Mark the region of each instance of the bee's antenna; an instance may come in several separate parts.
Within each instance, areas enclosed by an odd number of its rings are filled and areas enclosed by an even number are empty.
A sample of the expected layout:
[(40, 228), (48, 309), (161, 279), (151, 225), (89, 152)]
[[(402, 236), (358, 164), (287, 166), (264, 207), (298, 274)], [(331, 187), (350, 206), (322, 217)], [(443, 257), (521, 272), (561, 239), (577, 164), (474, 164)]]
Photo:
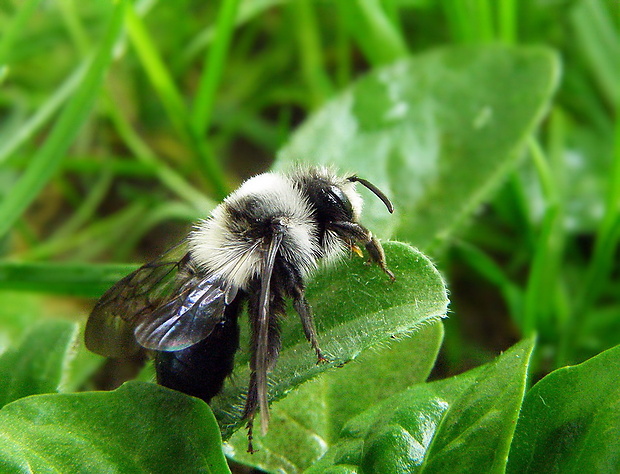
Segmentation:
[(376, 195), (386, 206), (389, 212), (393, 214), (394, 208), (392, 203), (386, 195), (374, 185), (368, 181), (355, 175), (347, 178), (350, 182), (358, 182), (364, 186)]

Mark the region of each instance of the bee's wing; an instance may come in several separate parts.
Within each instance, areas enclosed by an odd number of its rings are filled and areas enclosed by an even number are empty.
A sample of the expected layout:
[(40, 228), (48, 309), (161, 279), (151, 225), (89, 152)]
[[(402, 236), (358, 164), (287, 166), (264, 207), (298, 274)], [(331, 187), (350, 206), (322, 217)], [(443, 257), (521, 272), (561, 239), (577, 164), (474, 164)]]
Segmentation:
[(233, 300), (238, 289), (232, 285), (221, 280), (198, 274), (193, 274), (181, 280), (180, 285), (174, 296), (164, 301), (160, 305), (147, 315), (136, 320), (135, 331), (135, 336), (138, 343), (145, 348), (162, 351), (175, 351), (183, 349), (204, 340), (223, 319), (226, 306)]
[(176, 278), (179, 269), (187, 265), (189, 260), (189, 256), (183, 243), (172, 248), (157, 259), (142, 266), (119, 281), (114, 286), (104, 293), (95, 306), (89, 316), (84, 336), (87, 348), (96, 353), (109, 357), (121, 357), (130, 355), (137, 351), (140, 347), (136, 341), (134, 334), (135, 320), (152, 311), (169, 295), (173, 294), (178, 285)]
[(207, 337), (222, 317), (225, 304), (233, 299), (236, 289), (198, 276), (191, 267), (186, 245), (182, 243), (173, 248), (154, 261), (144, 265), (118, 282), (103, 295), (93, 309), (86, 325), (85, 336), (86, 346), (92, 351), (108, 357), (121, 357), (130, 355), (137, 351), (141, 345), (146, 348), (162, 350), (179, 350)]

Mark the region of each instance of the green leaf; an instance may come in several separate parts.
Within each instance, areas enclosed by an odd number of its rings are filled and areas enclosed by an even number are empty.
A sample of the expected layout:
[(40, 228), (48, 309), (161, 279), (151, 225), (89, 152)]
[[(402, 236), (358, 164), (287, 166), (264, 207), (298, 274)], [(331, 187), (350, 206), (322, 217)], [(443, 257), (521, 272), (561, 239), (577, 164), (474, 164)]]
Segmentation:
[(19, 347), (13, 350), (8, 350), (0, 356), (0, 407), (13, 401), (30, 395), (55, 392), (59, 389), (75, 340), (77, 332), (77, 324), (67, 321), (46, 321), (38, 324), (28, 333)]
[[(20, 377), (26, 377), (27, 373), (18, 374), (19, 367), (26, 371), (29, 363), (42, 371), (38, 375), (42, 384), (46, 385), (47, 389), (39, 389), (33, 393), (54, 392), (58, 389), (66, 392), (80, 389), (100, 366), (104, 358), (89, 351), (84, 346), (82, 330), (78, 335), (74, 323), (63, 320), (67, 315), (65, 306), (55, 304), (54, 300), (40, 294), (21, 292), (0, 291), (0, 353), (5, 352), (0, 358), (0, 400), (4, 400), (9, 383), (16, 383)], [(6, 374), (2, 371), (6, 365), (9, 379), (5, 381)], [(16, 346), (21, 341), (21, 349), (9, 349)], [(63, 326), (69, 332), (63, 337)], [(9, 363), (9, 357), (16, 360), (14, 364)], [(12, 397), (14, 399), (31, 393)], [(0, 402), (0, 406), (8, 401)], [(41, 322), (50, 319), (54, 321)]]
[(330, 425), (327, 440), (330, 444), (335, 442), (344, 424), (356, 415), (382, 400), (416, 383), (424, 382), (432, 370), (443, 339), (444, 330), (441, 321), (434, 321), (406, 339), (381, 348), (364, 353), (353, 363), (339, 370), (325, 374), (324, 384), (328, 386), (327, 400)]
[(601, 473), (618, 472), (620, 468), (620, 385), (617, 380), (620, 369), (620, 346), (616, 346), (579, 365), (556, 370), (541, 380), (527, 393), (518, 422), (508, 464), (508, 473), (568, 472), (582, 472)]
[[(106, 362), (106, 358), (90, 351), (85, 347), (84, 338), (84, 326), (82, 325), (77, 337), (77, 342), (74, 346), (71, 361), (63, 375), (63, 379), (59, 391), (66, 393), (91, 389), (94, 381), (97, 377), (97, 373)], [(154, 377), (147, 380), (139, 379), (146, 381), (153, 381)]]
[(399, 473), (432, 472), (503, 472), (514, 428), (525, 389), (527, 369), (534, 342), (530, 339), (516, 345), (491, 363), (452, 378), (436, 382), (416, 385), (373, 407), (352, 420), (343, 429), (340, 442), (328, 451), (324, 458), (307, 471), (321, 473), (354, 472), (362, 473), (381, 472)]
[[(282, 333), (283, 346), (278, 363), (270, 376), (269, 394), (272, 401), (281, 398), (294, 388), (329, 368), (338, 367), (354, 359), (366, 349), (389, 341), (393, 338), (410, 334), (425, 324), (440, 318), (446, 314), (448, 301), (444, 281), (432, 264), (423, 254), (405, 244), (390, 242), (385, 245), (388, 264), (397, 277), (394, 283), (375, 266), (365, 265), (362, 259), (354, 257), (335, 267), (322, 269), (308, 286), (308, 298), (316, 316), (320, 346), (330, 362), (316, 365), (316, 356), (305, 339), (299, 322), (295, 321), (292, 313), (288, 319), (292, 322), (284, 326)], [(244, 403), (244, 395), (248, 385), (249, 373), (245, 357), (237, 357), (234, 382), (225, 387), (222, 395), (213, 402), (212, 407), (222, 427), (224, 440), (242, 423), (240, 417)]]
[(4, 407), (0, 412), (0, 471), (49, 473), (138, 472), (161, 473), (182, 472), (229, 473), (221, 447), (221, 438), (213, 415), (204, 402), (155, 385), (141, 382), (131, 382), (112, 392), (90, 392), (75, 394), (40, 395), (16, 401)]
[[(423, 327), (410, 337), (390, 343), (387, 347), (374, 348), (362, 354), (353, 362), (337, 370), (330, 371), (301, 386), (285, 398), (272, 406), (271, 423), (273, 427), (264, 438), (255, 441), (258, 451), (252, 455), (246, 453), (247, 439), (244, 431), (240, 430), (227, 442), (234, 450), (234, 460), (271, 472), (300, 472), (316, 463), (336, 441), (343, 426), (349, 420), (374, 404), (412, 385), (426, 380), (434, 364), (443, 336), (443, 325), (441, 321), (436, 321)], [(291, 449), (293, 443), (297, 448)]]
[(2, 303), (0, 306), (0, 353), (23, 339), (23, 334), (35, 324), (38, 319), (40, 314), (44, 311), (44, 304), (41, 295), (28, 293), (18, 292), (0, 291), (0, 300)]
[(450, 237), (476, 209), (512, 168), (524, 143), (546, 111), (558, 78), (558, 63), (553, 53), (543, 48), (512, 48), (500, 46), (446, 48), (399, 61), (389, 66), (374, 70), (326, 105), (303, 124), (279, 154), (276, 169), (288, 168), (295, 162), (328, 165), (332, 164), (370, 180), (393, 199), (396, 209), (395, 216), (388, 216), (381, 202), (362, 190), (367, 195), (364, 222), (374, 232), (383, 237), (392, 236), (410, 242), (427, 251), (433, 251)]

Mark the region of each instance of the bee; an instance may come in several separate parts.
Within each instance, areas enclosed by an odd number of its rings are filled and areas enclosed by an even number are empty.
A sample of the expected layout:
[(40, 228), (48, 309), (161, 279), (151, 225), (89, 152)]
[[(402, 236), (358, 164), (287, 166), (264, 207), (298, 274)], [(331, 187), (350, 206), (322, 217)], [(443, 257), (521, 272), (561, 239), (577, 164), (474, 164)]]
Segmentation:
[(124, 357), (136, 352), (140, 347), (154, 351), (158, 384), (209, 401), (220, 391), (227, 376), (232, 372), (235, 353), (239, 345), (238, 315), (246, 305), (250, 327), (250, 378), (243, 416), (247, 423), (250, 453), (252, 451), (253, 422), (256, 412), (260, 411), (262, 434), (266, 433), (269, 421), (267, 374), (275, 365), (281, 347), (279, 320), (286, 312), (286, 298), (290, 298), (301, 320), (305, 336), (316, 353), (318, 362), (327, 361), (320, 349), (311, 308), (305, 296), (305, 282), (321, 261), (335, 262), (351, 250), (361, 253), (356, 243), (364, 244), (371, 262), (375, 263), (394, 281), (394, 274), (388, 269), (384, 252), (379, 240), (359, 222), (363, 199), (354, 189), (357, 182), (375, 194), (392, 214), (393, 205), (383, 192), (366, 180), (356, 176), (341, 177), (325, 167), (295, 169), (286, 174), (270, 172), (255, 176), (247, 180), (214, 209), (210, 217), (197, 223), (184, 242), (120, 280), (101, 297), (90, 314), (85, 331), (86, 346), (92, 351), (108, 357)]

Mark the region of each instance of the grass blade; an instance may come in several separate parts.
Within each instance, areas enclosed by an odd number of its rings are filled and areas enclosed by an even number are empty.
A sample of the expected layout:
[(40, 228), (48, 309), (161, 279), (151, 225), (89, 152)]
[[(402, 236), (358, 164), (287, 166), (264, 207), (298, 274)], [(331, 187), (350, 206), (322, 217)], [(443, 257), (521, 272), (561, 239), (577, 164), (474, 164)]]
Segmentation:
[(183, 98), (176, 86), (168, 70), (154, 45), (150, 35), (139, 16), (130, 3), (126, 3), (125, 14), (125, 21), (131, 41), (153, 86), (158, 94), (168, 115), (171, 122), (185, 141), (197, 155), (205, 177), (209, 180), (213, 187), (216, 198), (223, 198), (229, 193), (222, 168), (201, 136), (187, 118), (189, 114)]
[(341, 15), (346, 21), (349, 32), (354, 38), (370, 63), (374, 65), (385, 64), (408, 55), (408, 50), (403, 37), (390, 21), (385, 13), (381, 4), (378, 0), (354, 0), (352, 1), (341, 1), (337, 3)]
[(46, 101), (28, 121), (22, 124), (14, 133), (8, 134), (6, 141), (0, 143), (0, 163), (4, 162), (13, 153), (25, 142), (31, 138), (54, 114), (82, 82), (90, 62), (90, 58), (86, 58), (65, 81)]
[(207, 55), (201, 76), (192, 117), (192, 123), (196, 131), (206, 132), (210, 125), (216, 92), (222, 76), (231, 38), (234, 28), (239, 0), (225, 0), (220, 7), (216, 25), (214, 40)]
[(23, 4), (8, 27), (4, 32), (0, 40), (0, 65), (7, 64), (11, 48), (20, 32), (24, 29), (26, 22), (34, 12), (41, 0), (29, 0)]
[(71, 295), (85, 297), (98, 297), (112, 285), (139, 266), (135, 264), (107, 264), (73, 263), (36, 263), (14, 262), (0, 262), (0, 289), (5, 290), (33, 291), (51, 294)]
[(93, 105), (112, 57), (112, 49), (121, 31), (123, 2), (119, 2), (114, 8), (104, 37), (89, 66), (87, 73), (71, 101), (63, 111), (58, 122), (42, 147), (33, 157), (30, 165), (9, 193), (10, 198), (0, 203), (0, 236), (5, 235), (22, 213), (36, 197), (39, 192), (54, 175), (60, 166), (67, 150), (77, 135)]

